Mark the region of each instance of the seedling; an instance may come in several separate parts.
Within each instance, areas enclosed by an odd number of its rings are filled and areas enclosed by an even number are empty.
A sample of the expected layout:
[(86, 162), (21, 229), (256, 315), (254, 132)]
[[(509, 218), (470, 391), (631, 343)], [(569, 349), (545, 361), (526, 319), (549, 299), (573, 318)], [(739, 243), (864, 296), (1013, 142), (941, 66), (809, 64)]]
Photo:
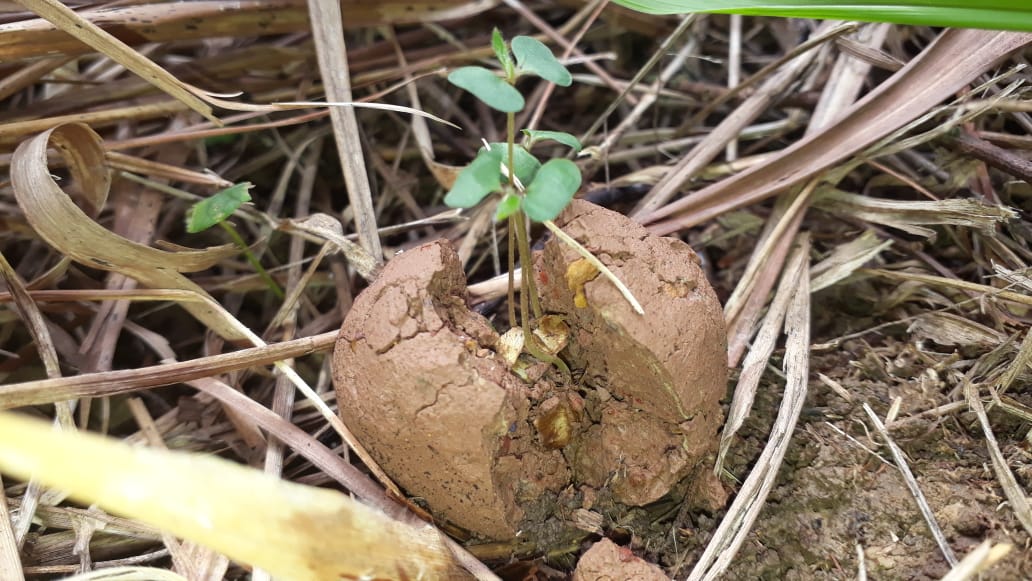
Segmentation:
[(541, 319), (542, 313), (533, 277), (527, 219), (542, 223), (561, 240), (574, 248), (617, 286), (640, 315), (643, 311), (628, 289), (596, 258), (552, 222), (570, 202), (581, 184), (582, 177), (575, 163), (563, 158), (551, 159), (543, 163), (529, 151), (537, 141), (552, 140), (579, 151), (582, 144), (571, 134), (554, 131), (521, 130), (525, 137), (522, 144), (516, 144), (515, 114), (524, 108), (525, 101), (515, 84), (522, 75), (533, 75), (561, 86), (570, 86), (572, 76), (544, 44), (530, 37), (516, 36), (508, 46), (497, 28), (492, 35), (492, 46), (500, 67), (500, 74), (481, 66), (467, 66), (454, 70), (448, 77), (449, 82), (471, 93), (490, 107), (507, 115), (507, 139), (505, 143), (486, 143), (471, 163), (460, 173), (444, 201), (451, 207), (470, 208), (496, 192), (501, 195), (495, 212), (495, 220), (508, 220), (509, 244), (509, 317), (512, 324), (516, 321), (514, 280), (515, 252), (517, 248), (521, 267), (520, 320), (527, 351), (540, 359), (552, 362), (568, 374), (565, 364), (557, 358), (549, 356), (535, 344), (528, 317), (530, 311), (535, 319)]
[(218, 224), (226, 231), (234, 242), (241, 250), (248, 261), (277, 297), (283, 300), (284, 296), (283, 291), (267, 272), (250, 250), (246, 243), (233, 226), (225, 221), (242, 205), (250, 201), (251, 197), (247, 191), (254, 185), (248, 182), (243, 182), (231, 186), (216, 193), (210, 197), (195, 204), (188, 210), (186, 217), (186, 230), (190, 233), (198, 233)]

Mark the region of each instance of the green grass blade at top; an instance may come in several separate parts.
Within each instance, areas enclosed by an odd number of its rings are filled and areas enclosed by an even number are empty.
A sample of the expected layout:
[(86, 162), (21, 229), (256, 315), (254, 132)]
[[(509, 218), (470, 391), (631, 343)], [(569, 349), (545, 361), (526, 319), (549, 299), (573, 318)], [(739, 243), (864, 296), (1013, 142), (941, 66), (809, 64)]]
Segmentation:
[(617, 4), (646, 13), (667, 14), (695, 12), (716, 13), (736, 13), (746, 15), (872, 21), (917, 25), (1032, 31), (1032, 0), (909, 0), (898, 2), (888, 2), (882, 0), (619, 0), (614, 0)]

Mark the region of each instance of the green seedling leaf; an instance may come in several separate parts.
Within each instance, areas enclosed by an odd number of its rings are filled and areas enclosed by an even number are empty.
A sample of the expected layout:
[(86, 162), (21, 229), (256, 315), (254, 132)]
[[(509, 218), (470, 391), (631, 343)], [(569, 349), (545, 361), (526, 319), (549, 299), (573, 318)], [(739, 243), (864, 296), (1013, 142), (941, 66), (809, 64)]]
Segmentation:
[(521, 197), (509, 193), (499, 203), (495, 215), (495, 220), (497, 221), (504, 220), (520, 209)]
[(210, 197), (195, 204), (188, 210), (186, 220), (186, 228), (188, 233), (197, 233), (207, 229), (223, 221), (233, 214), (242, 204), (251, 201), (251, 197), (247, 191), (254, 186), (249, 182), (242, 182), (220, 191)]
[(545, 45), (532, 37), (518, 36), (512, 40), (511, 46), (519, 67), (522, 72), (530, 73), (561, 86), (569, 86), (572, 82), (572, 77), (568, 71), (554, 56), (551, 50)]
[(571, 148), (574, 152), (578, 152), (582, 149), (582, 145), (576, 137), (566, 132), (523, 129), (522, 132), (529, 138), (529, 142), (526, 147), (530, 150), (537, 142), (549, 140), (556, 141)]
[(492, 35), (492, 47), (497, 58), (501, 66), (507, 77), (513, 77), (515, 72), (514, 64), (507, 45), (504, 40), (501, 33), (498, 28), (494, 28)]
[(500, 170), (501, 154), (493, 150), (481, 149), (476, 158), (464, 169), (458, 175), (451, 190), (446, 195), (444, 201), (449, 207), (468, 208), (475, 206), (484, 198), (494, 192), (501, 190), (501, 175)]
[[(520, 183), (525, 187), (533, 180), (541, 165), (540, 161), (534, 156), (521, 146), (515, 145), (513, 154), (515, 174)], [(499, 153), (502, 163), (507, 163), (508, 157), (508, 148), (507, 143), (494, 142), (490, 144), (491, 151)], [(501, 176), (508, 182), (508, 175), (506, 173)]]
[(569, 160), (563, 159), (552, 159), (542, 165), (535, 178), (527, 187), (523, 202), (523, 210), (531, 219), (540, 222), (552, 220), (567, 206), (579, 188), (582, 180), (581, 174), (576, 164)]
[(493, 109), (508, 113), (514, 113), (522, 110), (525, 105), (524, 99), (517, 89), (488, 69), (476, 66), (465, 66), (451, 72), (448, 77), (449, 82), (469, 92)]

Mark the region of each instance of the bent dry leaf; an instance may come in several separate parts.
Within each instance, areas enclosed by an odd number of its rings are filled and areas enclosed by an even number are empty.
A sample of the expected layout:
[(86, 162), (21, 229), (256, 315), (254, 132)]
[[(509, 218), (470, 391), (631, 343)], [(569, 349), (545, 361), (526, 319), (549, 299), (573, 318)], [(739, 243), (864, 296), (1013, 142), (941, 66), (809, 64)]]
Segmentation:
[[(27, 220), (41, 238), (57, 250), (72, 259), (87, 266), (124, 274), (151, 288), (180, 289), (190, 291), (213, 302), (205, 291), (180, 273), (204, 270), (225, 259), (236, 255), (240, 251), (233, 244), (201, 250), (166, 252), (133, 242), (106, 229), (94, 221), (68, 197), (51, 175), (48, 166), (47, 151), (52, 145), (65, 156), (69, 170), (92, 207), (101, 208), (106, 200), (111, 182), (105, 164), (101, 138), (91, 128), (81, 124), (67, 124), (56, 127), (22, 143), (13, 154), (11, 162), (11, 182), (15, 196)], [(235, 342), (244, 340), (245, 336), (209, 304), (202, 302), (181, 302), (184, 309), (223, 338)]]
[(525, 105), (524, 97), (512, 86), (493, 72), (485, 68), (477, 66), (465, 66), (452, 71), (448, 76), (448, 81), (454, 85), (469, 92), (489, 106), (501, 112), (512, 113), (521, 111)]
[(301, 581), (318, 581), (346, 576), (380, 578), (469, 578), (456, 564), (443, 536), (430, 526), (420, 527), (403, 524), (339, 492), (286, 482), (266, 474), (215, 457), (139, 448), (91, 434), (55, 432), (42, 422), (3, 412), (0, 416), (0, 470), (22, 479), (38, 478), (44, 485), (67, 491), (76, 499), (137, 519), (212, 548), (236, 560), (264, 568), (276, 577)]

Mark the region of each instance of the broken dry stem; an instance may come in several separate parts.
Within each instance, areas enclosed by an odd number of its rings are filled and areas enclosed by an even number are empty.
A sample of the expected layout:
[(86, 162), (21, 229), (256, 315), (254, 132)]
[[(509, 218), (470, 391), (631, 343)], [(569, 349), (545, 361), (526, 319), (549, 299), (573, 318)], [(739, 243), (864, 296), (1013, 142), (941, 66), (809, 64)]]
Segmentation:
[(552, 221), (547, 220), (542, 223), (558, 238), (573, 249), (593, 266), (604, 276), (613, 283), (622, 295), (639, 315), (644, 315), (644, 311), (641, 305), (627, 286), (605, 265), (589, 251), (573, 238), (564, 232)]

